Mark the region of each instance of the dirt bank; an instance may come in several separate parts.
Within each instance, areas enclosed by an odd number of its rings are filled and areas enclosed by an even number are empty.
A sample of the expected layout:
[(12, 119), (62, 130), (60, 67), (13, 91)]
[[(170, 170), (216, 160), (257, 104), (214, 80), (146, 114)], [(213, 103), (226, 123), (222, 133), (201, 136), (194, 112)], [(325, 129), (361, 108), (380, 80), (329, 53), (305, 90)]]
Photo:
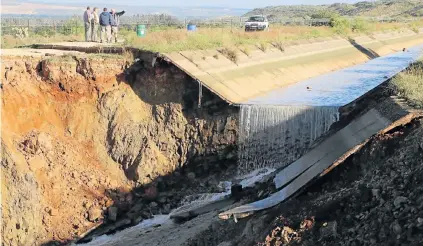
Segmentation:
[(52, 241), (61, 242), (67, 241), (93, 227), (107, 215), (106, 209), (116, 203), (130, 206), (135, 200), (132, 189), (190, 164), (196, 168), (188, 168), (199, 176), (224, 160), (229, 162), (235, 158), (234, 147), (237, 132), (236, 111), (204, 89), (202, 95), (202, 108), (198, 108), (198, 85), (172, 65), (159, 61), (153, 69), (150, 64), (140, 62), (131, 66), (122, 57), (109, 55), (77, 57), (68, 55), (61, 57), (26, 58), (2, 57), (2, 71), (4, 78), (2, 86), (2, 188), (3, 226), (2, 241), (7, 245), (38, 245)]
[[(262, 239), (263, 245), (315, 245), (317, 241), (319, 245), (421, 245), (423, 236), (422, 191), (420, 186), (423, 170), (421, 164), (423, 153), (423, 147), (421, 143), (423, 136), (422, 120), (416, 120), (404, 127), (395, 129), (389, 133), (372, 138), (366, 146), (327, 176), (305, 192), (305, 194), (281, 207), (279, 216), (273, 223), (273, 228), (266, 238)], [(297, 204), (302, 206), (291, 206)]]

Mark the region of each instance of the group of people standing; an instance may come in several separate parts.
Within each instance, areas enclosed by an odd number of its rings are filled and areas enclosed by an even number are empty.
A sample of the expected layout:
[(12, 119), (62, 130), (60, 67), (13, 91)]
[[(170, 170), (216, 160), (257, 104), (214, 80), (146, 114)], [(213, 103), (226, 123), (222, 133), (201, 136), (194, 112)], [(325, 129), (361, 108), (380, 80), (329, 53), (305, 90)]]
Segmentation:
[(87, 9), (84, 13), (83, 17), (85, 28), (85, 41), (90, 42), (90, 41), (94, 42), (98, 42), (98, 33), (100, 28), (100, 43), (106, 42), (110, 43), (117, 42), (119, 21), (119, 17), (123, 15), (126, 11), (117, 12), (113, 9), (111, 9), (111, 12), (108, 12), (107, 8), (104, 8), (102, 14), (98, 15), (96, 6), (92, 11), (90, 7), (87, 7)]

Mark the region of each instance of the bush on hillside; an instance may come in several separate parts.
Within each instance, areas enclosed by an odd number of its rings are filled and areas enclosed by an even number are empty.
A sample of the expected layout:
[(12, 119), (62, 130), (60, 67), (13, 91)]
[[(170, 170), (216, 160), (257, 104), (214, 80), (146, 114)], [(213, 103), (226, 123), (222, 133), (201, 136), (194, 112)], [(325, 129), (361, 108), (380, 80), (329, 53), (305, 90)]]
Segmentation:
[(330, 24), (337, 34), (348, 34), (351, 29), (351, 23), (345, 18), (340, 16), (336, 16), (332, 18)]
[(368, 22), (362, 18), (359, 17), (354, 19), (351, 25), (351, 28), (353, 32), (367, 32), (370, 28), (370, 26)]
[(327, 9), (323, 10), (321, 10), (311, 15), (311, 18), (314, 19), (331, 19), (337, 16), (337, 13)]

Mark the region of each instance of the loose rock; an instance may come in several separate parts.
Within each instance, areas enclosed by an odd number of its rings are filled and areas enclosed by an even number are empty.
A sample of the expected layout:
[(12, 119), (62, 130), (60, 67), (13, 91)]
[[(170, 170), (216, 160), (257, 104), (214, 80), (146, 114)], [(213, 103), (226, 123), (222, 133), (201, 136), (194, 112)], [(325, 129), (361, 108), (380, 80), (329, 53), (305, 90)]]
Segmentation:
[(402, 196), (399, 196), (395, 198), (394, 203), (395, 207), (399, 207), (400, 206), (404, 203), (406, 203), (408, 199), (407, 198)]
[(111, 221), (116, 221), (117, 217), (118, 208), (116, 207), (109, 207), (108, 210), (108, 219)]
[(320, 229), (320, 233), (323, 239), (324, 238), (328, 238), (333, 237), (333, 238), (337, 237), (337, 222), (335, 221), (331, 222), (324, 223), (327, 225), (321, 227)]
[(193, 180), (195, 180), (196, 176), (194, 172), (189, 172), (187, 175), (188, 179)]
[(98, 220), (102, 215), (102, 210), (98, 208), (94, 207), (91, 207), (88, 212), (88, 220), (92, 222), (94, 222)]
[(393, 223), (392, 228), (394, 233), (398, 235), (400, 235), (402, 233), (402, 229), (400, 225), (399, 225), (397, 221)]

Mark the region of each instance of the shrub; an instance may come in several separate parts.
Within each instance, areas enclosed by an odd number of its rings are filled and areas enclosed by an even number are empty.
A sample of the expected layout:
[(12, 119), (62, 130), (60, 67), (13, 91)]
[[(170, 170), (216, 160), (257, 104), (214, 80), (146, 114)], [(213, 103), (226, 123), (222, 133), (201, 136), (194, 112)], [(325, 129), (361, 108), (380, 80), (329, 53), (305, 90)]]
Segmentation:
[(285, 45), (283, 41), (281, 40), (277, 40), (273, 42), (272, 41), (272, 45), (276, 48), (282, 52), (286, 51), (285, 50)]
[(11, 33), (15, 38), (23, 39), (28, 37), (29, 35), (28, 28), (18, 27), (13, 27)]
[(36, 35), (43, 37), (51, 37), (55, 35), (56, 34), (54, 29), (50, 27), (38, 27), (32, 32)]
[(221, 55), (223, 55), (233, 62), (237, 64), (238, 58), (236, 51), (232, 49), (226, 47), (219, 51), (223, 54)]
[(266, 51), (268, 47), (268, 43), (267, 43), (263, 41), (261, 42), (257, 45), (257, 47), (258, 49), (264, 52), (266, 52)]
[(244, 48), (240, 48), (240, 51), (246, 55), (246, 56), (250, 57), (250, 51), (248, 47), (242, 47)]
[(336, 16), (331, 19), (331, 25), (336, 33), (341, 34), (347, 34), (351, 30), (351, 26), (349, 21), (345, 18), (344, 17)]
[(83, 24), (79, 19), (75, 18), (72, 18), (67, 21), (64, 24), (59, 30), (58, 32), (64, 35), (74, 35), (83, 34), (84, 32), (84, 28)]
[(355, 18), (352, 23), (351, 28), (353, 32), (366, 32), (368, 31), (370, 27), (368, 22), (362, 18)]
[(316, 19), (331, 19), (336, 16), (337, 16), (337, 13), (334, 12), (326, 9), (325, 10), (321, 10), (316, 13), (312, 14), (311, 17), (311, 18)]

